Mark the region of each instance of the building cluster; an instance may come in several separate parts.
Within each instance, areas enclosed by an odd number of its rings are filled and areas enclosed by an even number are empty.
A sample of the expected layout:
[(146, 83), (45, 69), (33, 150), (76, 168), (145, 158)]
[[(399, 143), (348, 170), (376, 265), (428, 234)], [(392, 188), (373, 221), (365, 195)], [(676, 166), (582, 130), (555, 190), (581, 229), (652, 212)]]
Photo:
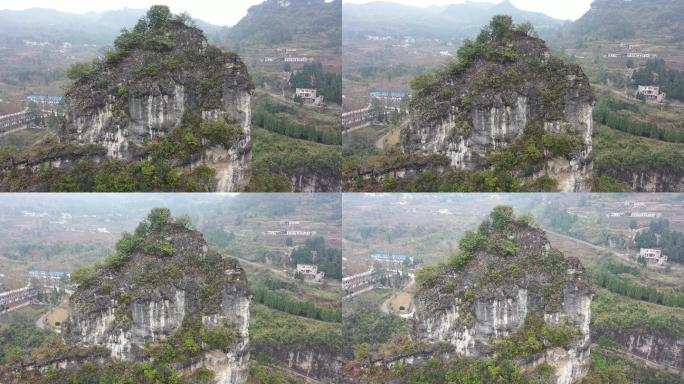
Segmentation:
[(660, 91), (660, 87), (656, 86), (643, 86), (639, 85), (637, 91), (636, 96), (637, 98), (642, 97), (647, 101), (655, 103), (663, 103), (666, 98), (666, 94), (661, 92)]
[(301, 224), (300, 221), (286, 220), (281, 220), (279, 223), (280, 226), (297, 226)]
[(648, 264), (660, 266), (665, 266), (667, 262), (668, 258), (666, 255), (663, 255), (661, 249), (640, 248), (639, 257), (645, 259)]
[(610, 217), (620, 217), (643, 218), (656, 218), (660, 216), (660, 214), (659, 213), (649, 212), (611, 212), (607, 215)]
[(372, 120), (371, 111), (371, 107), (369, 106), (364, 108), (346, 112), (342, 113), (342, 126), (344, 130), (368, 124)]
[(324, 281), (325, 273), (321, 271), (318, 271), (318, 266), (310, 264), (297, 264), (296, 268), (296, 272), (302, 275), (306, 279), (311, 279), (315, 281)]
[(312, 62), (314, 58), (302, 56), (295, 56), (298, 50), (294, 48), (284, 48), (278, 50), (277, 56), (268, 56), (263, 58), (262, 61), (265, 63), (305, 63)]
[(370, 287), (377, 283), (380, 279), (380, 274), (372, 268), (370, 270), (357, 274), (349, 276), (343, 277), (342, 282), (344, 293), (345, 296), (361, 290), (365, 288)]
[(10, 130), (27, 124), (33, 120), (34, 116), (26, 110), (19, 112), (0, 116), (0, 133), (5, 132)]
[(262, 232), (266, 235), (273, 236), (311, 236), (316, 235), (316, 231), (293, 230), (268, 230), (270, 231), (266, 231)]
[(294, 96), (296, 98), (301, 98), (304, 104), (315, 105), (321, 105), (325, 99), (322, 95), (318, 95), (317, 89), (301, 88), (296, 88)]
[(62, 284), (66, 282), (70, 279), (70, 274), (66, 272), (52, 271), (33, 269), (29, 270), (29, 278), (39, 283), (43, 290), (49, 290), (59, 289)]
[(645, 53), (640, 50), (641, 46), (637, 44), (621, 43), (619, 52), (611, 52), (603, 56), (607, 58), (631, 58), (644, 59), (655, 58), (656, 56), (655, 54)]
[(30, 304), (36, 297), (38, 293), (37, 290), (29, 285), (25, 287), (9, 291), (1, 292), (0, 295), (0, 313), (8, 312), (8, 311)]
[(410, 266), (414, 264), (414, 260), (413, 256), (397, 255), (389, 253), (382, 253), (376, 252), (371, 254), (373, 261), (378, 263), (382, 265), (391, 270), (401, 270), (403, 266), (408, 264)]

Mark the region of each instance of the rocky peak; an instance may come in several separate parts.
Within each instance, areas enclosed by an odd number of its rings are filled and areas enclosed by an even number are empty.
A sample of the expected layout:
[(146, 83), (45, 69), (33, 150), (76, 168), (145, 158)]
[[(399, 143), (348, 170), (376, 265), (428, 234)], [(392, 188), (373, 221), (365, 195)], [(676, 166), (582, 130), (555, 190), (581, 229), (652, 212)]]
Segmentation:
[(209, 247), (200, 232), (189, 229), (189, 221), (184, 217), (173, 219), (167, 209), (154, 209), (132, 234), (125, 234), (117, 244), (116, 253), (108, 258), (104, 264), (95, 268), (80, 270), (73, 274), (78, 287), (70, 299), (70, 312), (64, 335), (68, 344), (86, 348), (103, 347), (109, 350), (112, 359), (136, 362), (149, 361), (168, 364), (186, 373), (203, 367), (211, 371), (216, 383), (241, 383), (246, 381), (249, 355), (249, 337), (248, 332), (250, 295), (245, 272), (236, 260), (224, 257)]
[(220, 191), (236, 190), (247, 184), (249, 177), (248, 167), (251, 159), (250, 114), (250, 99), (253, 86), (247, 68), (236, 54), (224, 52), (208, 43), (202, 31), (189, 25), (188, 17), (171, 15), (167, 7), (154, 5), (131, 31), (124, 30), (114, 43), (114, 48), (92, 63), (73, 66), (66, 74), (75, 81), (66, 93), (67, 116), (62, 133), (67, 142), (79, 144), (98, 144), (105, 147), (109, 158), (135, 161), (157, 155), (150, 144), (166, 140), (164, 156), (173, 160), (177, 165), (193, 167), (204, 163), (216, 171), (216, 189)]
[(554, 141), (558, 139), (573, 143), (560, 150), (552, 145), (542, 145), (542, 137), (532, 137), (539, 140), (543, 159), (535, 159), (535, 165), (527, 161), (508, 165), (517, 177), (535, 179), (546, 173), (557, 180), (559, 191), (579, 191), (589, 189), (591, 173), (591, 152), (592, 116), (594, 97), (588, 79), (579, 66), (566, 63), (550, 54), (544, 41), (536, 37), (531, 24), (513, 25), (509, 16), (496, 16), (474, 41), (465, 41), (458, 53), (458, 58), (441, 71), (419, 75), (411, 83), (414, 93), (411, 103), (410, 122), (402, 131), (402, 147), (405, 152), (412, 154), (445, 156), (452, 167), (468, 170), (484, 170), (496, 166), (486, 158), (489, 153), (513, 146), (516, 140), (528, 138), (525, 127), (530, 126), (542, 128), (542, 133)]
[(498, 362), (511, 361), (531, 375), (539, 366), (552, 367), (552, 383), (569, 384), (581, 379), (588, 372), (590, 337), (589, 333), (591, 293), (590, 283), (578, 259), (564, 257), (562, 253), (551, 247), (543, 231), (533, 226), (530, 218), (516, 218), (510, 207), (497, 207), (475, 232), (468, 232), (460, 242), (459, 249), (444, 266), (423, 268), (417, 276), (419, 290), (416, 296), (416, 311), (409, 330), (414, 341), (448, 347), (454, 354), (471, 358), (495, 358)]

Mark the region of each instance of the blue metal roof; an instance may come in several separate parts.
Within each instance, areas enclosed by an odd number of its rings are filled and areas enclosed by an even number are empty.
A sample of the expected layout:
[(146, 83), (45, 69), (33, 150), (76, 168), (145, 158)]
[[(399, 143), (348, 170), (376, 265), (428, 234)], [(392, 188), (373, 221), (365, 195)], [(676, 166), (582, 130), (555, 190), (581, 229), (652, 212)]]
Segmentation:
[(377, 91), (371, 91), (368, 93), (372, 96), (386, 97), (399, 98), (403, 98), (410, 95), (406, 92), (399, 92), (383, 91), (379, 91), (375, 90)]
[(405, 259), (413, 260), (413, 257), (409, 256), (401, 255), (396, 255), (387, 253), (383, 253), (375, 252), (371, 254), (372, 259), (373, 258), (386, 260), (401, 261), (403, 262)]
[(69, 275), (69, 273), (67, 272), (52, 271), (42, 270), (37, 269), (33, 268), (28, 272), (32, 273), (57, 277), (60, 277)]
[(54, 101), (58, 102), (62, 100), (64, 98), (61, 96), (55, 96), (35, 95), (30, 95), (26, 97), (30, 100), (45, 101)]

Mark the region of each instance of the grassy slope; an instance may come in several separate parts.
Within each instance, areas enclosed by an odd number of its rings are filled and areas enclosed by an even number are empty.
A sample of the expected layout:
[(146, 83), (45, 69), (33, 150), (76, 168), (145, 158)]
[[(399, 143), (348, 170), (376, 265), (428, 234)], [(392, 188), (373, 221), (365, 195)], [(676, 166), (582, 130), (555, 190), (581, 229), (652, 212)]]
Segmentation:
[(270, 132), (261, 128), (256, 128), (252, 130), (254, 146), (252, 168), (252, 178), (248, 187), (248, 191), (259, 191), (268, 192), (277, 191), (281, 192), (290, 191), (292, 187), (289, 180), (289, 176), (296, 176), (302, 174), (315, 174), (335, 176), (339, 178), (339, 172), (341, 161), (341, 147), (319, 144), (307, 141), (289, 138), (285, 136)]
[(655, 170), (664, 174), (672, 173), (680, 175), (684, 173), (684, 145), (664, 142), (638, 137), (621, 132), (599, 124), (596, 128), (594, 139), (594, 150), (596, 154), (594, 165), (595, 176), (608, 175), (621, 181), (631, 184), (631, 173), (651, 172)]

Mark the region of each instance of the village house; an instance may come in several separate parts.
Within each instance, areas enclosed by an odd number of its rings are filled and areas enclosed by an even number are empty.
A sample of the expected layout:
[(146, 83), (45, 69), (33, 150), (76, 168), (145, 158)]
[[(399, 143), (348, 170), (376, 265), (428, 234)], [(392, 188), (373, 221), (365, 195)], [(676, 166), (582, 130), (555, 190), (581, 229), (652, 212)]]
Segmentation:
[(666, 94), (660, 92), (660, 87), (656, 86), (643, 86), (639, 85), (636, 93), (637, 97), (642, 96), (647, 100), (645, 101), (660, 103), (664, 102), (666, 98)]
[(662, 250), (658, 249), (641, 248), (640, 250), (639, 257), (645, 259), (647, 263), (652, 264), (650, 265), (665, 266), (669, 257), (662, 255)]
[(320, 105), (323, 101), (323, 96), (317, 94), (317, 89), (300, 88), (296, 88), (294, 96), (301, 98), (304, 103), (307, 104)]
[(306, 278), (312, 279), (316, 281), (321, 281), (324, 279), (325, 273), (321, 271), (321, 272), (318, 271), (318, 267), (316, 265), (306, 264), (297, 264), (296, 268), (296, 272), (302, 274)]

